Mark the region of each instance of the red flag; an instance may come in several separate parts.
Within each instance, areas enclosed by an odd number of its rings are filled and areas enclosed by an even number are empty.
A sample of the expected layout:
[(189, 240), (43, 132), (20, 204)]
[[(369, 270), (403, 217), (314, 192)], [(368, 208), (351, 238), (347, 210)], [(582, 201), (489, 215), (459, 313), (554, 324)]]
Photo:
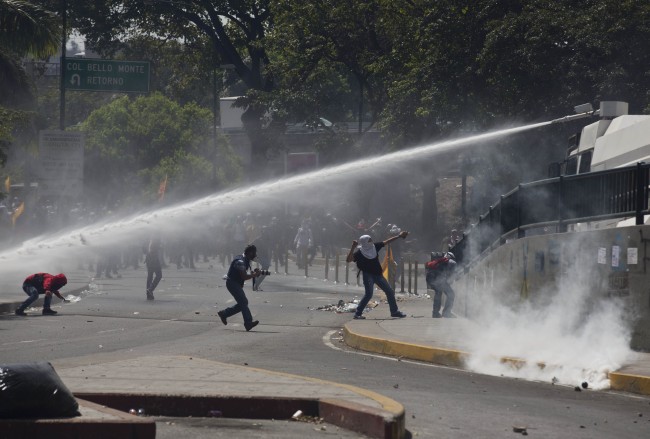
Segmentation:
[(166, 189), (167, 181), (167, 174), (164, 179), (164, 180), (161, 181), (158, 192), (159, 197), (159, 201), (163, 201)]

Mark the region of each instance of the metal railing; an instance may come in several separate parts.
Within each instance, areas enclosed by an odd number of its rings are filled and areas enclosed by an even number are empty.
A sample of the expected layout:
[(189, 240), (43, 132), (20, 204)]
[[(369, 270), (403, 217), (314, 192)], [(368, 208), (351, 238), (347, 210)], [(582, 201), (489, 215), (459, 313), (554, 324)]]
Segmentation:
[(639, 163), (634, 166), (584, 174), (565, 176), (523, 184), (506, 194), (501, 196), (499, 201), (484, 214), (480, 216), (478, 221), (452, 249), (458, 259), (465, 265), (474, 262), (484, 254), (511, 239), (524, 237), (529, 230), (538, 229), (545, 233), (555, 232), (566, 232), (568, 225), (583, 222), (590, 222), (616, 218), (635, 217), (637, 225), (643, 224), (644, 215), (649, 214), (648, 201), (650, 178), (650, 164)]

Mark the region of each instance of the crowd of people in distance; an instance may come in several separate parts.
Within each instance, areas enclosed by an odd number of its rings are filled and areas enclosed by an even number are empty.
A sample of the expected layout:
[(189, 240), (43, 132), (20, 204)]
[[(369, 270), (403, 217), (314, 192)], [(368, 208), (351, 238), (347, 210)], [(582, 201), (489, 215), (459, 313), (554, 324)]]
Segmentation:
[[(353, 241), (347, 261), (354, 262), (362, 275), (366, 293), (354, 317), (362, 319), (363, 304), (370, 299), (375, 286), (385, 291), (390, 307), (392, 317), (403, 317), (394, 300), (394, 293), (379, 271), (378, 250), (389, 244), (395, 264), (395, 281), (401, 279), (404, 255), (414, 243), (407, 231), (392, 223), (385, 224), (380, 217), (370, 222), (363, 218), (352, 224), (329, 213), (312, 211), (308, 213), (289, 215), (282, 213), (273, 214), (249, 213), (204, 222), (203, 227), (191, 227), (180, 236), (155, 233), (141, 241), (97, 249), (95, 259), (79, 261), (79, 268), (91, 271), (96, 279), (121, 277), (120, 270), (128, 268), (138, 269), (143, 265), (147, 272), (144, 294), (147, 300), (155, 300), (154, 293), (163, 276), (163, 270), (174, 266), (178, 269), (195, 269), (195, 262), (213, 260), (215, 264), (228, 269), (236, 284), (243, 288), (243, 280), (251, 280), (252, 290), (261, 290), (265, 274), (272, 265), (283, 267), (291, 261), (300, 269), (312, 264), (319, 252), (323, 258), (333, 258), (337, 255), (344, 256), (344, 249)], [(99, 215), (77, 203), (63, 215), (61, 206), (47, 202), (43, 207), (22, 220), (24, 236), (38, 232), (42, 233), (54, 227), (52, 217), (66, 226), (83, 226), (111, 215), (110, 209), (99, 210)], [(454, 300), (454, 293), (448, 282), (455, 263), (454, 253), (446, 252), (440, 255), (432, 253), (431, 261), (426, 264), (427, 287), (435, 291), (432, 317), (452, 317), (451, 311)], [(11, 233), (16, 233), (15, 214), (21, 201), (15, 198), (10, 205), (0, 203), (0, 241), (4, 240), (4, 245), (12, 244)], [(255, 248), (255, 261), (261, 270), (241, 275), (242, 251), (251, 245)], [(254, 326), (247, 313), (243, 292), (234, 287), (229, 289), (244, 312), (246, 328)], [(443, 244), (447, 250), (459, 242), (462, 237), (455, 228)], [(26, 302), (36, 300), (34, 290), (44, 295), (47, 291), (41, 286), (24, 289), (29, 298)], [(224, 322), (238, 310), (223, 310), (221, 317)], [(252, 259), (243, 263), (248, 273)], [(446, 297), (445, 308), (441, 310), (442, 294)], [(240, 260), (237, 271), (231, 266)], [(35, 215), (43, 217), (41, 221), (35, 221)]]

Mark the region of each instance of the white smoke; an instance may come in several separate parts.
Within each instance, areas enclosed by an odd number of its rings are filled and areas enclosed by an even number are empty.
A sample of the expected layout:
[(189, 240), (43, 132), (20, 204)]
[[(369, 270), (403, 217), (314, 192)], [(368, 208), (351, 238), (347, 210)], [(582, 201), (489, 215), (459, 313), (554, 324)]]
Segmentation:
[[(589, 387), (595, 389), (609, 388), (608, 373), (618, 369), (631, 360), (634, 354), (630, 347), (631, 332), (630, 315), (620, 299), (605, 297), (597, 287), (595, 280), (600, 278), (585, 264), (575, 260), (565, 266), (562, 275), (556, 285), (535, 293), (538, 300), (520, 299), (520, 291), (504, 291), (505, 282), (481, 292), (482, 300), (480, 315), (473, 317), (475, 321), (467, 335), (470, 357), (466, 363), (469, 369), (480, 373), (575, 386), (587, 382)], [(578, 249), (577, 245), (566, 245), (567, 249)], [(502, 361), (503, 357), (514, 361)], [(565, 254), (565, 262), (570, 258)]]

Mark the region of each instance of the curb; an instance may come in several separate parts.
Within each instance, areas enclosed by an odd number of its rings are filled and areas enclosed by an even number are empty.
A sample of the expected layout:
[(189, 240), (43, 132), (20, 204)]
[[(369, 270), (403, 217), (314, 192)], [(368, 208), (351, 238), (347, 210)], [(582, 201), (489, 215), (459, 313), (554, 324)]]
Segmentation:
[(465, 360), (470, 356), (466, 352), (450, 349), (437, 348), (428, 346), (396, 341), (367, 336), (353, 331), (345, 324), (343, 330), (343, 339), (348, 346), (369, 352), (377, 353), (400, 358), (405, 358), (437, 364), (451, 367), (464, 368)]
[(271, 397), (207, 396), (172, 395), (157, 395), (136, 393), (130, 394), (88, 393), (75, 393), (75, 397), (103, 405), (122, 412), (126, 412), (135, 406), (144, 409), (148, 416), (195, 417), (215, 417), (257, 419), (291, 419), (293, 414), (300, 409), (304, 415), (323, 418), (325, 422), (374, 438), (401, 439), (405, 437), (404, 409), (397, 413), (343, 400), (330, 398), (324, 399)]
[[(400, 358), (404, 358), (446, 366), (464, 369), (465, 361), (471, 354), (461, 351), (420, 345), (368, 336), (351, 330), (346, 323), (343, 328), (343, 340), (348, 346), (361, 350)], [(635, 394), (650, 395), (650, 377), (618, 372), (608, 372), (611, 389)], [(505, 357), (500, 357), (499, 362), (511, 364), (515, 369), (523, 366), (526, 362), (520, 359)], [(536, 363), (539, 368), (545, 367), (545, 363)]]
[(99, 413), (102, 416), (80, 416), (72, 418), (40, 419), (0, 419), (0, 425), (3, 439), (22, 439), (47, 437), (56, 438), (86, 438), (107, 439), (111, 438), (130, 439), (155, 439), (156, 433), (156, 425), (153, 419), (135, 416), (96, 404), (87, 400), (77, 399), (81, 410)]
[(609, 375), (611, 389), (616, 390), (645, 395), (650, 395), (650, 377), (616, 372), (610, 372)]

